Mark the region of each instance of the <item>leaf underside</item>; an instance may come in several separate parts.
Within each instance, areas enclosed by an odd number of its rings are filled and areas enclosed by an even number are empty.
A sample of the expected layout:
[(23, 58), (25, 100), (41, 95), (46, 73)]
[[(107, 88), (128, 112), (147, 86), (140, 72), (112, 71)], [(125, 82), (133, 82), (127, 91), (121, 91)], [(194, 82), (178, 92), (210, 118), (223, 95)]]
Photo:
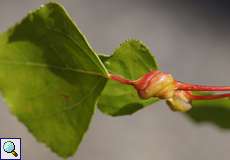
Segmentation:
[[(128, 40), (120, 45), (119, 49), (116, 49), (113, 55), (109, 57), (104, 56), (100, 56), (104, 64), (109, 72), (115, 74), (121, 75), (126, 78), (134, 80), (137, 79), (144, 74), (152, 70), (156, 70), (157, 66), (156, 62), (150, 51), (146, 48), (142, 42), (135, 40)], [(157, 99), (153, 98), (146, 100), (140, 99), (135, 89), (131, 86), (124, 85), (114, 81), (109, 80), (99, 99), (98, 104), (100, 110), (105, 113), (114, 116), (118, 116), (131, 114), (139, 110), (144, 107), (153, 103), (157, 101)]]
[(31, 13), (18, 24), (10, 29), (6, 32), (0, 35), (0, 87), (2, 94), (12, 113), (16, 115), (20, 121), (24, 123), (32, 133), (38, 140), (43, 142), (59, 155), (63, 157), (67, 157), (74, 154), (82, 138), (88, 127), (94, 111), (96, 101), (102, 90), (106, 82), (107, 73), (103, 65), (92, 49), (91, 49), (83, 36), (79, 31), (65, 12), (63, 8), (54, 3), (50, 3)]

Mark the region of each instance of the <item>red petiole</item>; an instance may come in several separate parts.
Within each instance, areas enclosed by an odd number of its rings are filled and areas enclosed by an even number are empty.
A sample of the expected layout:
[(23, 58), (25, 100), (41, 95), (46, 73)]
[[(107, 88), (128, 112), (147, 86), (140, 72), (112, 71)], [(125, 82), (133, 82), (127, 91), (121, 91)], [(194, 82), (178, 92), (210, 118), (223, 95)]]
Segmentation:
[[(230, 93), (213, 95), (193, 95), (191, 91), (230, 91), (230, 86), (210, 86), (193, 84), (180, 82), (175, 80), (175, 90), (181, 90), (186, 91), (187, 95), (188, 96), (190, 100), (211, 100), (225, 98), (230, 98)], [(157, 71), (153, 71), (151, 72), (146, 74), (141, 78), (137, 80), (130, 80), (118, 75), (110, 74), (109, 73), (109, 78), (112, 80), (120, 82), (122, 84), (131, 85), (135, 87), (137, 89), (142, 89), (146, 87), (151, 79), (158, 74), (164, 72)]]
[(225, 98), (230, 98), (230, 94), (228, 93), (224, 94), (210, 95), (194, 95), (191, 93), (187, 93), (187, 97), (188, 96), (190, 100), (211, 100)]
[(176, 83), (177, 89), (187, 91), (230, 91), (230, 86), (209, 86), (199, 85), (187, 83), (185, 83), (177, 81)]
[(119, 75), (109, 74), (109, 78), (112, 80), (120, 82), (122, 84), (130, 85), (134, 85), (134, 81), (127, 79), (126, 79), (123, 77)]

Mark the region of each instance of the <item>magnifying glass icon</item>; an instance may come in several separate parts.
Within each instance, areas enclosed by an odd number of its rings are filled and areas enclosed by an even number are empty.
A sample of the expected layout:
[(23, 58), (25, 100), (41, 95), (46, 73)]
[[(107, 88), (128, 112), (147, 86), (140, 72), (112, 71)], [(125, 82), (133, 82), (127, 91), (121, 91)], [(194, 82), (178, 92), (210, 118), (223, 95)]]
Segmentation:
[(18, 155), (15, 150), (15, 146), (13, 142), (11, 141), (6, 141), (3, 145), (3, 149), (5, 152), (13, 154), (16, 158)]

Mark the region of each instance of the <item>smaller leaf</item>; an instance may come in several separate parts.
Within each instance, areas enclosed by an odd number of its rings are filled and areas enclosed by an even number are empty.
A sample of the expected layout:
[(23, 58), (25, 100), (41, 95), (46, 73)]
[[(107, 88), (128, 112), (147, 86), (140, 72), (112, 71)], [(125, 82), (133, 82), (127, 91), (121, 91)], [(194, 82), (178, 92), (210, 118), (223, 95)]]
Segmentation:
[[(115, 74), (121, 75), (127, 78), (132, 80), (137, 79), (144, 74), (152, 70), (157, 70), (157, 65), (155, 60), (148, 49), (144, 45), (144, 44), (139, 41), (135, 40), (130, 40), (123, 43), (114, 53), (111, 57), (101, 56), (100, 57), (103, 62), (110, 73)], [(109, 80), (99, 99), (98, 104), (100, 110), (105, 113), (113, 116), (117, 116), (131, 114), (139, 110), (144, 107), (153, 103), (157, 101), (157, 99), (153, 98), (146, 100), (140, 99), (135, 89), (131, 86), (124, 85), (114, 81)]]

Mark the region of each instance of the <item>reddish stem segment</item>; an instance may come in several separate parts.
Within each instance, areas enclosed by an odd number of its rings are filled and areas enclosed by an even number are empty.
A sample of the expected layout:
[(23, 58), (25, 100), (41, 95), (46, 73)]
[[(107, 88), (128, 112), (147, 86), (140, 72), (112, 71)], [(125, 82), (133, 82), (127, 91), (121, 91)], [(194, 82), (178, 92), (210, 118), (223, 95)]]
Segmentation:
[(123, 77), (119, 75), (109, 74), (109, 78), (112, 80), (120, 82), (121, 84), (132, 85), (138, 90), (142, 90), (148, 86), (152, 78), (156, 76), (158, 74), (162, 72), (159, 71), (152, 71), (142, 76), (140, 79), (136, 80), (130, 80)]
[(190, 100), (212, 100), (224, 98), (230, 98), (230, 94), (229, 93), (225, 94), (210, 95), (202, 95), (204, 96), (200, 95), (194, 95), (189, 92), (188, 91), (187, 96), (188, 96)]
[(191, 91), (230, 91), (230, 86), (210, 86), (200, 85), (185, 83), (177, 81), (176, 85), (178, 90)]
[(130, 85), (134, 85), (134, 81), (130, 80), (118, 75), (109, 74), (110, 79), (116, 81), (121, 82), (119, 83)]

